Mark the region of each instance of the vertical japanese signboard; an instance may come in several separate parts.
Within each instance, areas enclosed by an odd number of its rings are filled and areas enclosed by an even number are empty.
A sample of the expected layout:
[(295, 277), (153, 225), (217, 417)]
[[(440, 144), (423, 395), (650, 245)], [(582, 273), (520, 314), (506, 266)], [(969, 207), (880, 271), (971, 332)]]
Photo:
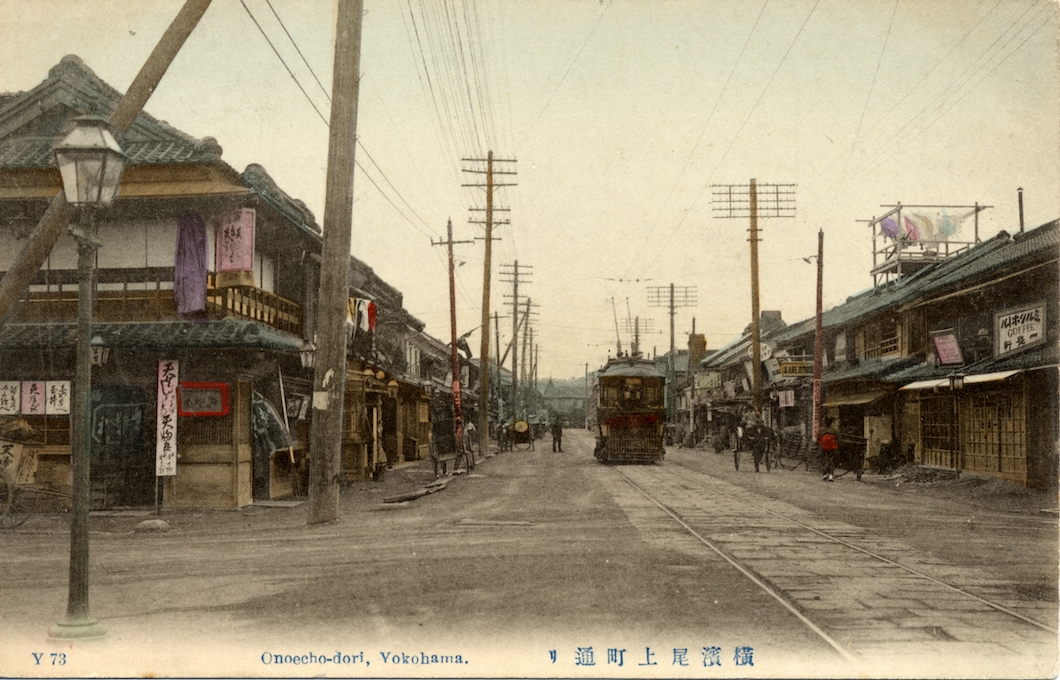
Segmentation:
[(46, 386), (44, 382), (34, 381), (23, 381), (21, 385), (21, 411), (22, 415), (46, 415)]
[(45, 384), (45, 391), (46, 397), (45, 410), (47, 415), (66, 415), (70, 414), (71, 402), (71, 396), (70, 381), (47, 381)]
[(244, 208), (219, 214), (214, 217), (215, 229), (215, 271), (220, 272), (251, 271), (253, 266), (255, 210)]
[(0, 416), (7, 416), (18, 415), (20, 412), (21, 400), (20, 396), (21, 392), (21, 383), (17, 381), (0, 381)]
[(160, 360), (158, 366), (157, 423), (156, 454), (156, 476), (172, 476), (176, 474), (177, 427), (178, 403), (178, 362), (174, 360)]

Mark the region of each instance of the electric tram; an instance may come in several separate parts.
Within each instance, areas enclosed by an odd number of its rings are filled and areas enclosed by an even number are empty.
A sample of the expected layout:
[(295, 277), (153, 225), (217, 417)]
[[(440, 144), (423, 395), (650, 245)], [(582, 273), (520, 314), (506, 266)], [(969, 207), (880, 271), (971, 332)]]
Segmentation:
[(664, 393), (665, 377), (651, 361), (627, 355), (609, 360), (598, 376), (594, 386), (594, 398), (596, 435), (595, 458), (606, 463), (637, 463), (650, 464), (664, 457), (663, 439), (665, 415), (664, 406)]

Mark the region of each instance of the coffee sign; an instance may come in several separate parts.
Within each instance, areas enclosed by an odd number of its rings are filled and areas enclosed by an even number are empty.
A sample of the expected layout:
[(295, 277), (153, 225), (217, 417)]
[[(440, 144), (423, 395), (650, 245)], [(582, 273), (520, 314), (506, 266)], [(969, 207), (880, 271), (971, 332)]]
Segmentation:
[(1046, 311), (1044, 303), (1036, 304), (1002, 312), (995, 315), (995, 335), (996, 341), (995, 356), (1001, 356), (1043, 343), (1046, 338)]

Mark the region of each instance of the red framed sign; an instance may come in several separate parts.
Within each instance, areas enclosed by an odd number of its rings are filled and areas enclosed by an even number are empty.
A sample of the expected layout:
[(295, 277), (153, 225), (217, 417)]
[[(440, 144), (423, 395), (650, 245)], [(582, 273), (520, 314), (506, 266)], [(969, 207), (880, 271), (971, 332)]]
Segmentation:
[(180, 382), (178, 392), (178, 411), (180, 416), (222, 416), (227, 415), (229, 408), (229, 385), (225, 383), (205, 382)]

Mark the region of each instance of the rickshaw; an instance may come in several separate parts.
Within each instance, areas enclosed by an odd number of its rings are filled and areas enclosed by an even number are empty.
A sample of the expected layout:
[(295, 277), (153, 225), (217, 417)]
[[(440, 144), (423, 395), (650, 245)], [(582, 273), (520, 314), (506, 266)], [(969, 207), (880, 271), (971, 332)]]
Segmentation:
[(37, 465), (37, 448), (34, 444), (36, 437), (35, 431), (23, 420), (18, 419), (0, 424), (0, 529), (13, 529), (24, 523), (30, 517), (30, 510), (41, 497), (51, 496), (68, 502), (71, 494), (42, 488), (34, 483), (34, 475)]
[(534, 439), (533, 432), (529, 424), (523, 420), (516, 420), (511, 423), (510, 430), (511, 440), (513, 448), (524, 451), (534, 449)]

